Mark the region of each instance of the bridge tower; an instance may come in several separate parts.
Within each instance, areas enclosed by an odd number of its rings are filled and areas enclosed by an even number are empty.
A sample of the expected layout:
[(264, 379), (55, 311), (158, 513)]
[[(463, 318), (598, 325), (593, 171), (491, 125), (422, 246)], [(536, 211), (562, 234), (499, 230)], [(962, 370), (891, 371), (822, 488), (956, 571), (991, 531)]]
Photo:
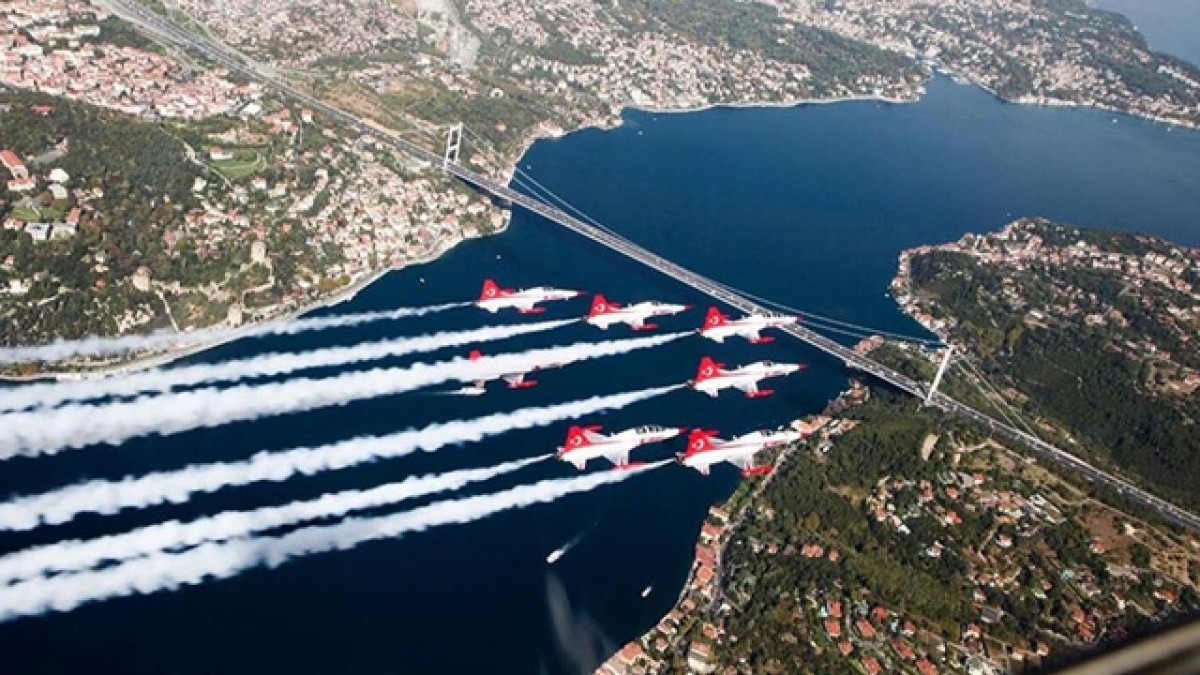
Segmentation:
[(462, 140), (463, 128), (463, 124), (460, 123), (449, 128), (447, 135), (446, 146), (443, 158), (443, 171), (447, 171), (450, 164), (458, 164)]
[(947, 345), (942, 361), (935, 375), (935, 377), (928, 391), (924, 401), (926, 405), (930, 404), (944, 375), (950, 364), (954, 349), (952, 345)]

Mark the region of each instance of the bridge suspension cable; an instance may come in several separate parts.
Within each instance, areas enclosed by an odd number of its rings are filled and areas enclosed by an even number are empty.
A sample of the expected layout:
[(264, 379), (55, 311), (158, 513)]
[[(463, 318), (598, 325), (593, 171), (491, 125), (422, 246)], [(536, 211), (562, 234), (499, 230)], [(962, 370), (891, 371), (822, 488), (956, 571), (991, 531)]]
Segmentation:
[(977, 374), (981, 382), (992, 391), (997, 398), (1019, 422), (1022, 428), (1029, 434), (1033, 436), (1037, 436), (1037, 434), (1031, 425), (1016, 407), (1008, 403), (1007, 399), (1002, 395), (998, 388), (987, 379), (983, 372), (982, 364), (973, 361), (973, 357), (969, 357), (963, 362)]
[[(939, 346), (943, 344), (940, 340), (916, 337), (869, 327), (840, 320), (797, 308), (735, 288), (706, 276), (697, 274), (707, 281), (732, 293), (738, 294), (776, 310), (803, 317), (808, 324), (817, 329), (858, 339), (878, 335), (923, 346)], [(518, 164), (514, 166), (512, 180), (540, 199), (548, 199), (582, 220), (620, 241), (633, 244), (630, 240), (606, 226), (556, 193), (523, 170)], [(479, 142), (495, 161), (499, 161), (495, 148), (483, 137), (468, 127), (463, 127), (465, 134)]]
[(1009, 414), (1004, 406), (996, 402), (993, 396), (978, 380), (976, 376), (959, 362), (955, 362), (954, 364), (965, 378), (966, 382), (974, 387), (983, 397), (1000, 415), (1010, 426), (1015, 427), (1021, 426), (1014, 417)]
[(975, 385), (979, 390), (1013, 426), (1020, 426), (1026, 433), (1036, 437), (1037, 435), (1021, 414), (1012, 406), (1008, 402), (994, 385), (986, 378), (978, 367), (972, 363), (970, 355), (964, 354), (956, 363), (960, 369)]

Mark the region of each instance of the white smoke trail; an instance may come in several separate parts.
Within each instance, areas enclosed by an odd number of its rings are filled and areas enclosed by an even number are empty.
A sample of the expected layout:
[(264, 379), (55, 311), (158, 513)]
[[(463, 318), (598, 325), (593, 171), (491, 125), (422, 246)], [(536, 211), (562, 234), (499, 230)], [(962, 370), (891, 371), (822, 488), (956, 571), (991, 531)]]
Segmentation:
[(79, 572), (97, 567), (104, 563), (128, 560), (162, 551), (177, 551), (209, 542), (245, 537), (277, 528), (296, 525), (321, 518), (340, 517), (356, 511), (394, 505), (403, 501), (440, 492), (457, 490), (473, 483), (491, 480), (549, 458), (552, 454), (504, 463), (490, 468), (469, 469), (428, 476), (415, 477), (365, 490), (351, 490), (325, 495), (315, 499), (245, 511), (229, 511), (190, 522), (169, 521), (121, 533), (84, 541), (72, 540), (22, 550), (0, 558), (0, 588), (16, 581), (65, 572)]
[(184, 503), (191, 495), (267, 481), (278, 482), (297, 476), (343, 469), (378, 460), (399, 458), (419, 451), (432, 452), (451, 445), (478, 441), (515, 430), (536, 428), (609, 410), (619, 409), (678, 389), (680, 384), (640, 391), (595, 397), (541, 408), (525, 409), (468, 420), (453, 421), (376, 437), (357, 438), (317, 447), (301, 447), (279, 452), (263, 452), (243, 461), (189, 466), (175, 471), (155, 473), (113, 481), (95, 480), (36, 495), (20, 497), (0, 505), (0, 530), (31, 530), (42, 524), (56, 525), (67, 522), (83, 513), (114, 514), (126, 508), (145, 508), (166, 503)]
[(0, 364), (39, 361), (60, 361), (75, 358), (105, 356), (227, 341), (239, 338), (275, 335), (290, 335), (305, 332), (360, 325), (374, 322), (421, 316), (466, 306), (471, 303), (452, 303), (418, 308), (408, 308), (352, 314), (304, 318), (278, 323), (232, 329), (205, 329), (187, 332), (161, 331), (145, 335), (133, 335), (117, 337), (91, 337), (74, 340), (61, 340), (43, 345), (5, 348), (0, 349)]
[(307, 332), (355, 326), (384, 321), (398, 320), (405, 318), (414, 318), (470, 306), (469, 302), (458, 302), (415, 308), (403, 308), (350, 314), (300, 318), (295, 320), (276, 324), (270, 324), (260, 329), (250, 331), (250, 337), (258, 337), (276, 335), (291, 335)]
[(79, 401), (110, 396), (129, 396), (140, 393), (165, 392), (177, 387), (202, 385), (285, 374), (305, 369), (351, 364), (481, 342), (495, 341), (555, 329), (576, 321), (575, 319), (535, 323), (485, 327), (477, 329), (381, 341), (295, 353), (272, 353), (226, 362), (152, 370), (94, 380), (31, 384), (0, 391), (0, 411), (17, 411), (37, 407), (53, 407), (69, 401)]
[(688, 335), (688, 332), (608, 342), (584, 343), (470, 360), (461, 358), (449, 361), (347, 373), (323, 379), (302, 378), (256, 386), (242, 385), (224, 389), (209, 388), (100, 405), (73, 404), (56, 409), (0, 415), (0, 459), (56, 453), (65, 448), (77, 448), (98, 443), (118, 444), (132, 438), (154, 434), (164, 435), (234, 422), (346, 404), (355, 401), (396, 394), (451, 381), (473, 381), (610, 356), (661, 345)]
[(209, 580), (225, 579), (259, 566), (275, 567), (293, 558), (327, 552), (347, 550), (367, 542), (397, 537), (445, 525), (473, 522), (504, 511), (525, 508), (628, 479), (633, 476), (666, 464), (669, 460), (636, 468), (603, 472), (568, 479), (548, 480), (495, 493), (435, 503), (405, 512), (381, 517), (348, 519), (336, 524), (303, 528), (281, 536), (237, 539), (221, 543), (207, 543), (181, 553), (158, 553), (95, 571), (63, 575), (10, 585), (0, 595), (0, 621), (58, 611), (70, 611), (85, 603), (138, 594), (145, 594), (199, 584)]

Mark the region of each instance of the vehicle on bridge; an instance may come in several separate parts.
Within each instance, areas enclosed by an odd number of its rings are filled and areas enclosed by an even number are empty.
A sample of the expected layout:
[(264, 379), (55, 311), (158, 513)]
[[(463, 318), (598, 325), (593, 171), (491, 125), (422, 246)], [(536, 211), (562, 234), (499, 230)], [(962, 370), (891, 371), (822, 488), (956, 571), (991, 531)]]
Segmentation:
[(760, 451), (781, 446), (801, 440), (803, 436), (800, 432), (791, 430), (772, 431), (768, 430), (755, 431), (727, 440), (719, 438), (717, 430), (694, 429), (689, 436), (687, 451), (677, 456), (677, 460), (684, 465), (695, 469), (704, 475), (709, 475), (712, 465), (724, 462), (730, 463), (740, 468), (743, 477), (747, 477), (769, 473), (772, 469), (772, 465), (755, 465), (754, 456)]
[(488, 279), (484, 281), (480, 296), (475, 305), (494, 314), (503, 308), (514, 308), (525, 314), (543, 313), (545, 309), (536, 305), (543, 302), (571, 299), (582, 295), (582, 291), (540, 287), (525, 289), (511, 289), (499, 287), (494, 280)]
[(749, 398), (759, 398), (773, 395), (774, 389), (759, 389), (758, 384), (763, 379), (788, 375), (806, 369), (805, 364), (777, 363), (770, 361), (762, 361), (749, 364), (730, 370), (725, 369), (725, 364), (716, 362), (706, 355), (701, 361), (694, 379), (689, 383), (692, 388), (716, 398), (722, 389), (731, 388), (739, 389)]
[(703, 336), (722, 344), (727, 337), (740, 336), (746, 339), (752, 344), (761, 344), (773, 342), (774, 337), (764, 337), (760, 334), (763, 329), (782, 327), (799, 322), (799, 317), (770, 314), (752, 314), (740, 319), (731, 319), (714, 306), (708, 309), (704, 323), (699, 332)]
[(646, 425), (607, 435), (600, 433), (602, 427), (598, 425), (570, 426), (564, 444), (556, 450), (557, 458), (574, 464), (580, 471), (584, 469), (588, 461), (592, 459), (604, 458), (618, 467), (629, 467), (629, 455), (632, 450), (643, 445), (662, 442), (682, 434), (687, 428), (666, 427), (651, 425)]

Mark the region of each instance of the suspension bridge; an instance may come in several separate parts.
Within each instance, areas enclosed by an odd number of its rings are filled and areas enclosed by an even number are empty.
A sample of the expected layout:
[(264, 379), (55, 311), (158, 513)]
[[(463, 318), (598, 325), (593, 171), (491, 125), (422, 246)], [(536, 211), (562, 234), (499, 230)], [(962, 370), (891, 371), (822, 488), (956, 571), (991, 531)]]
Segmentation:
[[(373, 137), (411, 156), (437, 167), (506, 205), (523, 208), (659, 272), (744, 313), (769, 313), (771, 309), (739, 292), (662, 257), (600, 226), (593, 220), (589, 222), (530, 194), (523, 193), (460, 165), (457, 158), (463, 142), (464, 127), (460, 124), (450, 128), (443, 154), (438, 154), (401, 136), (397, 132), (358, 117), (299, 90), (269, 74), (226, 45), (212, 42), (129, 0), (105, 0), (109, 9), (165, 42), (202, 53), (211, 60), (366, 135)], [(847, 367), (869, 375), (947, 412), (963, 416), (989, 429), (994, 434), (1022, 446), (1039, 457), (1076, 472), (1088, 480), (1109, 487), (1127, 499), (1153, 509), (1165, 519), (1200, 533), (1200, 517), (1152, 494), (1041, 439), (1009, 407), (1010, 415), (1003, 412), (1006, 405), (1001, 398), (999, 408), (1008, 421), (1001, 421), (938, 391), (938, 386), (952, 359), (952, 349), (946, 349), (932, 384), (926, 385), (883, 365), (800, 323), (782, 329), (809, 345), (841, 361)]]

